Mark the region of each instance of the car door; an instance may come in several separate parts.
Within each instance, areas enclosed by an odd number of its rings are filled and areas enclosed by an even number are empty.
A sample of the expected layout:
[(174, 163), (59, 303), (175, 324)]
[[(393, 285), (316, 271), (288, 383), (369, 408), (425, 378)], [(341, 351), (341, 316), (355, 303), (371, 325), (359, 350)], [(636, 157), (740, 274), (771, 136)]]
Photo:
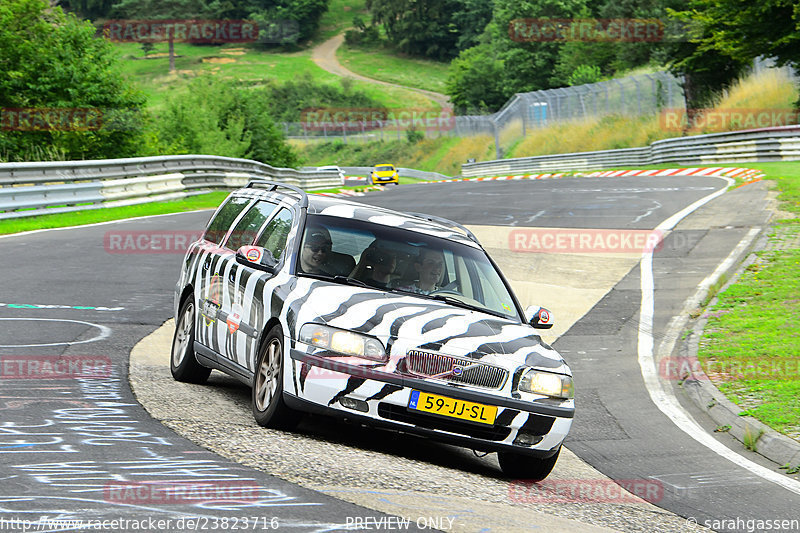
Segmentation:
[(196, 317), (196, 340), (201, 344), (218, 352), (213, 345), (214, 331), (223, 299), (223, 287), (220, 272), (226, 255), (231, 253), (221, 246), (232, 228), (253, 201), (250, 197), (231, 196), (226, 201), (217, 211), (210, 222), (198, 247), (198, 254), (194, 268), (195, 272), (194, 281), (195, 297), (198, 311)]
[(272, 274), (244, 265), (237, 265), (237, 275), (230, 288), (232, 292), (231, 300), (242, 304), (237, 310), (240, 314), (228, 320), (239, 321), (229, 345), (234, 360), (254, 372), (258, 345), (258, 336), (263, 331), (267, 321), (277, 312), (273, 307), (274, 300), (273, 293), (279, 286), (278, 276), (288, 258), (288, 239), (293, 226), (296, 222), (296, 217), (292, 209), (281, 206), (262, 228), (254, 244), (264, 249), (266, 253), (271, 253), (277, 264), (276, 273)]
[(235, 253), (241, 246), (252, 245), (258, 235), (277, 210), (278, 204), (265, 200), (259, 200), (252, 205), (244, 215), (239, 218), (226, 238), (223, 247), (227, 253), (217, 267), (222, 285), (222, 297), (212, 341), (218, 348), (214, 349), (224, 358), (220, 363), (233, 363), (235, 372), (248, 368), (247, 359), (247, 344), (253, 342), (257, 335), (252, 323), (249, 319), (252, 309), (260, 307), (260, 297), (257, 302), (255, 288), (259, 277), (266, 273), (247, 268), (236, 262)]

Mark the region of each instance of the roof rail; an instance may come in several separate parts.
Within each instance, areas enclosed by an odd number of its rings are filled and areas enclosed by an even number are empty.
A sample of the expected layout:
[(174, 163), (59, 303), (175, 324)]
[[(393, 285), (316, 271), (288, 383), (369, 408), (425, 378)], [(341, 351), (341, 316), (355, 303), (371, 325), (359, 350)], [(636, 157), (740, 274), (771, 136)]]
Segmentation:
[(421, 213), (411, 212), (406, 212), (406, 214), (432, 222), (436, 222), (446, 226), (456, 228), (464, 232), (470, 239), (479, 244), (480, 244), (476, 236), (468, 229), (464, 226), (460, 224), (445, 218)]
[(296, 186), (260, 178), (251, 178), (247, 185), (243, 188), (253, 188), (256, 186), (268, 186), (268, 190), (271, 192), (281, 187), (289, 189), (299, 194), (302, 208), (308, 208), (308, 194), (303, 190)]

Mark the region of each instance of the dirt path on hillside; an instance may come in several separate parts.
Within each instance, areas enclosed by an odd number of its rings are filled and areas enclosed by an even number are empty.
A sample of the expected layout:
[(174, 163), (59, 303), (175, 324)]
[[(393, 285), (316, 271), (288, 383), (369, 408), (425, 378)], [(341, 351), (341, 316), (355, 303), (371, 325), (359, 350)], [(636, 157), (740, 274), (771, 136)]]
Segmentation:
[(443, 108), (450, 108), (449, 97), (443, 94), (435, 92), (396, 84), (382, 81), (366, 77), (353, 72), (349, 70), (339, 63), (336, 57), (336, 51), (340, 45), (344, 42), (344, 34), (339, 34), (312, 49), (312, 59), (318, 66), (327, 71), (338, 76), (345, 77), (350, 77), (361, 81), (414, 91), (424, 95), (437, 103)]

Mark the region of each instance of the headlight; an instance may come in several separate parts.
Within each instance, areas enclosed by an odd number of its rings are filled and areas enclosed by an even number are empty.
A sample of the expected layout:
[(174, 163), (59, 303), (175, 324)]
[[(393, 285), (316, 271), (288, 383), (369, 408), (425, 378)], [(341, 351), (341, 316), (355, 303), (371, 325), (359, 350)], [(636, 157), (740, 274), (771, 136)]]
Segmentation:
[(299, 335), (299, 340), (304, 343), (343, 354), (356, 356), (379, 361), (384, 361), (386, 357), (385, 349), (381, 342), (377, 339), (346, 330), (342, 330), (318, 324), (309, 323), (302, 326)]
[(574, 398), (574, 389), (572, 377), (564, 375), (542, 372), (532, 369), (524, 371), (519, 383), (518, 388), (520, 391), (567, 399)]

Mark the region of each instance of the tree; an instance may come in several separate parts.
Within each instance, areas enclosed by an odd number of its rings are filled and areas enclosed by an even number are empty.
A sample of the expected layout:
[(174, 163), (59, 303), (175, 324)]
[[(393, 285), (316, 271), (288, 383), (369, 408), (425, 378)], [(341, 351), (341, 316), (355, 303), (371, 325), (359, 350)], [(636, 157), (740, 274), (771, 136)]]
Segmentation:
[[(96, 38), (94, 26), (56, 8), (51, 8), (45, 0), (4, 0), (0, 5), (0, 89), (0, 107), (4, 126), (0, 131), (0, 153), (11, 159), (20, 160), (45, 151), (56, 152), (67, 158), (128, 157), (137, 153), (142, 141), (144, 95), (117, 70), (114, 50), (108, 41)], [(93, 113), (99, 119), (90, 123), (85, 117)], [(31, 122), (26, 126), (21, 114), (26, 112)]]
[(388, 38), (401, 52), (441, 60), (450, 59), (455, 55), (458, 33), (452, 22), (453, 15), (461, 6), (460, 0), (367, 0), (367, 7), (372, 12), (373, 21), (384, 26)]
[[(123, 0), (113, 5), (113, 14), (117, 17), (128, 19), (153, 20), (188, 19), (199, 18), (210, 15), (210, 11), (204, 0)], [(165, 36), (168, 42), (169, 60), (169, 72), (175, 72), (174, 40), (175, 36), (170, 30)]]
[(457, 32), (458, 37), (456, 44), (456, 49), (460, 51), (479, 44), (481, 36), (492, 17), (493, 4), (493, 0), (460, 0), (460, 5), (452, 15), (452, 22)]
[(446, 91), (457, 113), (472, 113), (498, 109), (507, 99), (506, 93), (503, 86), (503, 62), (498, 58), (494, 50), (487, 42), (463, 51), (451, 64), (446, 83)]
[(671, 54), (675, 59), (672, 70), (687, 77), (685, 90), (688, 107), (692, 108), (707, 103), (712, 93), (729, 85), (759, 56), (775, 58), (779, 65), (792, 64), (796, 70), (800, 67), (800, 3), (790, 0), (765, 0), (753, 3), (742, 0), (691, 0), (687, 10), (671, 13), (676, 19), (688, 24), (693, 31), (687, 42), (677, 44)]
[[(575, 18), (584, 9), (584, 0), (494, 0), (493, 19), (486, 27), (477, 52), (462, 51), (458, 58), (462, 61), (452, 63), (448, 92), (453, 102), (458, 102), (463, 108), (478, 107), (484, 104), (491, 110), (496, 110), (515, 93), (546, 89), (553, 87), (552, 77), (558, 57), (558, 51), (565, 43), (544, 38), (539, 30), (551, 19), (564, 19)], [(486, 88), (473, 88), (470, 83), (485, 84)], [(491, 74), (483, 75), (483, 68), (490, 68)]]

